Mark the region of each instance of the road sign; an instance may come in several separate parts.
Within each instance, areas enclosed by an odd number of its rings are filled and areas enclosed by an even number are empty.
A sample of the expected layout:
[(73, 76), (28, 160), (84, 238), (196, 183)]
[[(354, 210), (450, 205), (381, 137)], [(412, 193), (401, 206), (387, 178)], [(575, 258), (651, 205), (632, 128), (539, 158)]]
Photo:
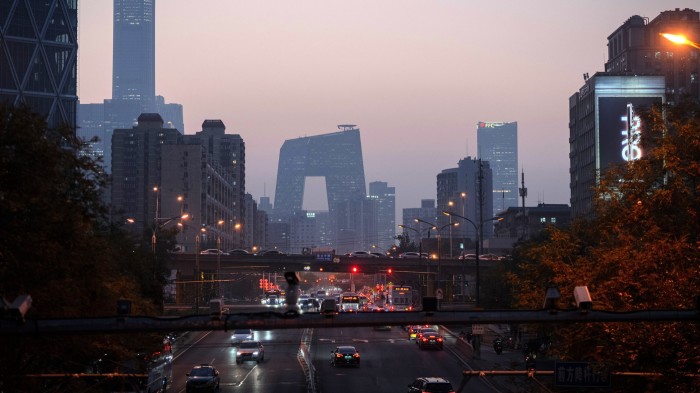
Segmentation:
[(440, 300), (443, 298), (443, 290), (441, 288), (437, 288), (439, 289), (436, 289), (435, 294), (436, 298)]
[(581, 362), (556, 362), (555, 369), (555, 387), (610, 387), (610, 376), (609, 371), (600, 365), (595, 363)]
[(479, 324), (473, 324), (472, 327), (472, 334), (477, 335), (483, 335), (485, 331), (485, 325)]

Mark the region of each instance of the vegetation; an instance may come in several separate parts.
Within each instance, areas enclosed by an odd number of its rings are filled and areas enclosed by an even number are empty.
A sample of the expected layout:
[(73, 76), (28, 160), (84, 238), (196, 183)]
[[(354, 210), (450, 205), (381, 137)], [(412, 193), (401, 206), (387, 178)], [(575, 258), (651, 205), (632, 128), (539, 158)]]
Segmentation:
[[(160, 267), (155, 265), (153, 255), (116, 226), (109, 223), (101, 195), (107, 180), (97, 161), (78, 154), (83, 144), (69, 127), (49, 131), (43, 119), (26, 108), (0, 107), (0, 248), (0, 281), (1, 295), (11, 302), (17, 295), (29, 294), (34, 301), (28, 315), (32, 318), (57, 318), (111, 316), (116, 314), (117, 299), (131, 299), (133, 314), (155, 314), (162, 294)], [(39, 334), (31, 337), (0, 337), (3, 354), (0, 358), (0, 385), (4, 391), (45, 391), (46, 381), (18, 376), (36, 373), (88, 372), (92, 363), (106, 353), (116, 360), (132, 356), (134, 349), (147, 349), (153, 341), (149, 336), (123, 338), (118, 336), (44, 336)]]
[[(640, 143), (646, 153), (643, 158), (612, 169), (603, 174), (597, 190), (594, 218), (575, 222), (569, 230), (548, 229), (543, 238), (521, 245), (514, 254), (518, 266), (509, 276), (513, 291), (515, 306), (525, 308), (541, 308), (545, 287), (554, 286), (560, 290), (564, 309), (574, 306), (573, 287), (587, 284), (592, 297), (594, 309), (625, 311), (653, 309), (696, 309), (700, 285), (700, 198), (700, 106), (694, 102), (686, 102), (671, 107), (653, 107), (642, 114), (643, 131)], [(700, 387), (700, 338), (698, 324), (679, 323), (634, 323), (576, 324), (556, 327), (553, 332), (552, 355), (571, 360), (601, 360), (616, 371), (662, 372), (662, 378), (635, 378), (613, 386), (622, 391), (698, 391)]]

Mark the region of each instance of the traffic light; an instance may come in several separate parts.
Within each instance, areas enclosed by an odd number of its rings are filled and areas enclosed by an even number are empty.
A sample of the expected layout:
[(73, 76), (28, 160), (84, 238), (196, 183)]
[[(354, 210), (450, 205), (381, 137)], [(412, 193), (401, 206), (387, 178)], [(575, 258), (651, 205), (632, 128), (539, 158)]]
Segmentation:
[(354, 273), (357, 273), (358, 269), (356, 266), (353, 266), (351, 270), (353, 274)]
[(390, 268), (387, 270), (388, 274), (392, 274), (392, 268)]

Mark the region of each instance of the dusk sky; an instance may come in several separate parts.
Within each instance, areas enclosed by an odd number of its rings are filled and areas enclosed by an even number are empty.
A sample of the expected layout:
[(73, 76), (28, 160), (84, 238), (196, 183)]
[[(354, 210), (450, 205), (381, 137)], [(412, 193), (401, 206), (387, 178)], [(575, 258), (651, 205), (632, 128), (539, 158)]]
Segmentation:
[[(169, 102), (183, 104), (186, 135), (200, 130), (204, 119), (222, 119), (229, 133), (241, 134), (246, 144), (246, 190), (256, 198), (274, 195), (279, 150), (284, 140), (338, 131), (337, 124), (357, 124), (361, 131), (366, 181), (385, 181), (396, 188), (397, 208), (419, 207), (421, 199), (436, 197), (436, 175), (443, 169), (456, 167), (459, 159), (476, 155), (476, 127), (478, 121), (518, 121), (519, 171), (524, 170), (528, 190), (527, 207), (541, 202), (569, 204), (568, 98), (584, 84), (582, 74), (603, 71), (607, 55), (607, 37), (633, 14), (654, 19), (660, 12), (677, 8), (700, 9), (698, 0), (659, 1), (645, 0), (598, 0), (576, 1), (554, 0), (442, 0), (438, 1), (398, 0), (346, 1), (232, 0), (156, 0), (156, 92)], [(81, 103), (98, 103), (111, 96), (113, 0), (82, 0), (79, 4), (79, 96)], [(311, 181), (307, 208), (321, 208), (325, 203), (312, 197), (319, 194), (321, 181)]]

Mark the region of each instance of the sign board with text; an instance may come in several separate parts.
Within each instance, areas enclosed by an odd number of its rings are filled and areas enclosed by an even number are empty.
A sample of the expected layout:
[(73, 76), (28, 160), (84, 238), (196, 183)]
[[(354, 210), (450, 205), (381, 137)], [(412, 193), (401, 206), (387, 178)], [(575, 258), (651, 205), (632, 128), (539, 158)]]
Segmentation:
[(555, 369), (555, 387), (583, 387), (587, 388), (596, 387), (610, 387), (610, 376), (609, 371), (597, 363), (581, 362), (556, 362)]
[(483, 335), (485, 332), (485, 325), (479, 324), (473, 324), (472, 327), (472, 334), (477, 335)]

